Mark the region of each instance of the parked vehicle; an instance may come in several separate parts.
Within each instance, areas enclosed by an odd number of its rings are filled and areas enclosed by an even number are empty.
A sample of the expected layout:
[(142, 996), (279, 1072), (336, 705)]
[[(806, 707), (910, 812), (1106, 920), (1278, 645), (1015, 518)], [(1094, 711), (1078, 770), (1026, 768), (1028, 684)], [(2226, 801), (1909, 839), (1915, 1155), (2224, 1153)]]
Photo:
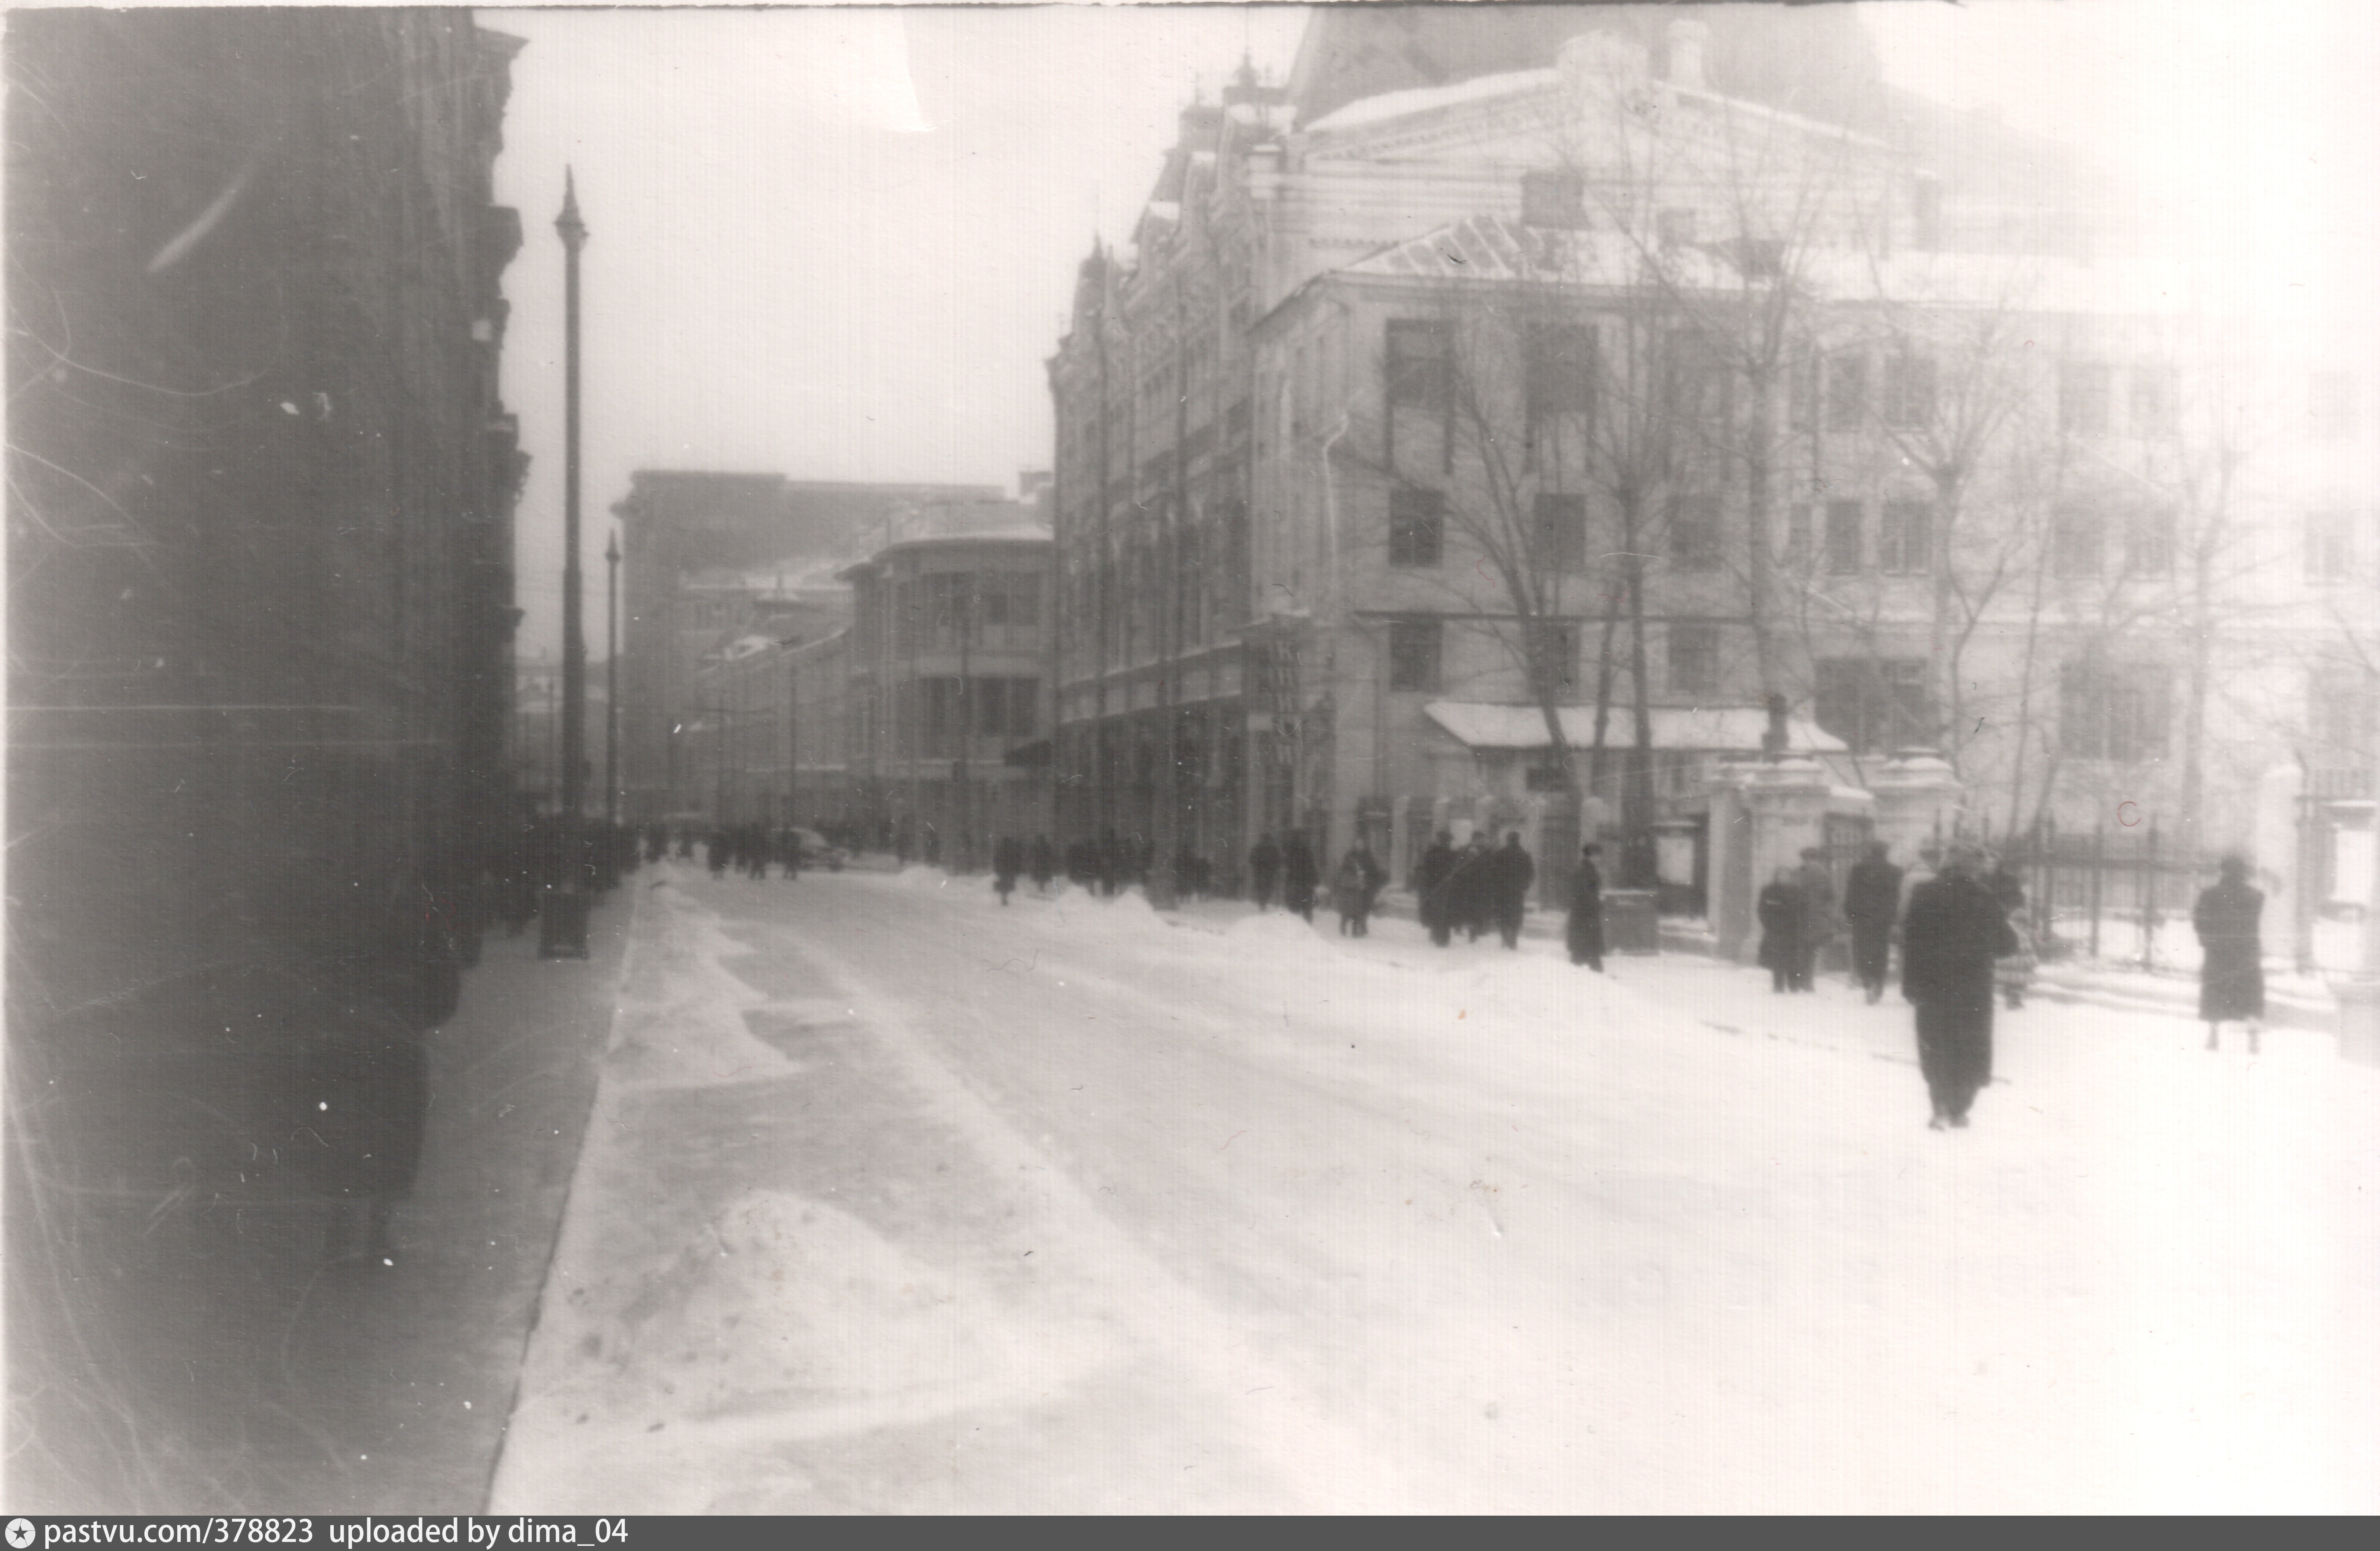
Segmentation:
[(849, 854), (842, 848), (832, 843), (817, 830), (805, 827), (795, 827), (790, 831), (800, 849), (800, 864), (806, 867), (823, 866), (831, 871), (841, 872), (849, 859)]

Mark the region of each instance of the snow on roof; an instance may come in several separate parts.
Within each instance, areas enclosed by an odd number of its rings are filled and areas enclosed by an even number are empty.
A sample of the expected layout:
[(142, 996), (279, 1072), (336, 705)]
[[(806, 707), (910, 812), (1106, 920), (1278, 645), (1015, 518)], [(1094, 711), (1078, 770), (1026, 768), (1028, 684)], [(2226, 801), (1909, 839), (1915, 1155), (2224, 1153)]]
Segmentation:
[[(1656, 707), (1650, 710), (1654, 746), (1662, 750), (1757, 754), (1769, 721), (1761, 707)], [(1529, 750), (1549, 746), (1542, 710), (1538, 706), (1440, 701), (1426, 704), (1424, 712), (1444, 731), (1471, 748)], [(1848, 745), (1806, 720), (1788, 718), (1788, 750), (1796, 753), (1843, 753)], [(1593, 742), (1595, 708), (1587, 705), (1557, 708), (1565, 740), (1573, 748), (1588, 747)], [(1615, 708), (1606, 727), (1606, 747), (1633, 745), (1633, 711)]]
[(1522, 92), (1552, 85), (1558, 77), (1553, 68), (1544, 67), (1474, 78), (1455, 84), (1397, 91), (1349, 103), (1308, 125), (1309, 133), (1342, 129), (1398, 117), (1428, 112), (1465, 103)]

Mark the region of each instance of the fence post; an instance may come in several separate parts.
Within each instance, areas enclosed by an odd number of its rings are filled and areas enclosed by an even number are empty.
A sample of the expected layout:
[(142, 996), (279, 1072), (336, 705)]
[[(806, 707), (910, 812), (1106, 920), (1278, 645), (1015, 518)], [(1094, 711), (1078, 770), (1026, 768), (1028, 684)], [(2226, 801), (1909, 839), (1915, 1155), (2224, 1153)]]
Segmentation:
[(2155, 935), (2159, 925), (2158, 910), (2159, 877), (2159, 830), (2157, 818), (2153, 814), (2149, 820), (2143, 889), (2141, 895), (2142, 965), (2144, 970), (2154, 969)]
[(2103, 819), (2095, 825), (2089, 892), (2090, 925), (2089, 931), (2089, 951), (2092, 959), (2096, 960), (2100, 951), (2100, 924), (2103, 892), (2105, 826)]

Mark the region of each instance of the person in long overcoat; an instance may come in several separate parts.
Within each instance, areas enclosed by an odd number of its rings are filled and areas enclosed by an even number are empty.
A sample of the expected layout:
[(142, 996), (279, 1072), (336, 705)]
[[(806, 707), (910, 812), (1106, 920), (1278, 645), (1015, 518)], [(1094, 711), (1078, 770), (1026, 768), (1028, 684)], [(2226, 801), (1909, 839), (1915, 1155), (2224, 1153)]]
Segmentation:
[(1978, 847), (1961, 842), (1951, 845), (1938, 875), (1912, 891), (1903, 922), (1902, 991), (1913, 1007), (1920, 1060), (1933, 1106), (1932, 1128), (1964, 1127), (1974, 1097), (1990, 1082), (1996, 961), (2019, 946), (1999, 903), (1981, 878), (1983, 856)]
[(1804, 892), (1804, 922), (1801, 943), (1802, 956), (1794, 989), (1815, 993), (1816, 963), (1819, 952), (1836, 936), (1837, 891), (1822, 849), (1812, 847), (1802, 850), (1795, 878)]
[(1366, 842), (1360, 835), (1342, 857), (1333, 876), (1331, 887), (1333, 906), (1340, 915), (1340, 935), (1368, 936), (1368, 921), (1376, 895), (1386, 877)]
[(995, 843), (993, 864), (995, 888), (1002, 906), (1007, 905), (1025, 866), (1024, 846), (1014, 836), (1003, 835)]
[(1572, 878), (1566, 938), (1571, 962), (1575, 965), (1585, 965), (1600, 974), (1603, 970), (1603, 945), (1600, 872), (1597, 864), (1599, 846), (1589, 842), (1583, 847), (1580, 861)]
[(1803, 960), (1803, 945), (1807, 908), (1806, 897), (1793, 868), (1780, 866), (1756, 900), (1756, 915), (1763, 932), (1756, 963), (1772, 972), (1772, 991), (1781, 994), (1797, 988)]
[(1493, 856), (1484, 833), (1475, 833), (1457, 854), (1448, 889), (1451, 925), (1467, 932), (1467, 939), (1475, 943), (1490, 924), (1492, 916), (1494, 873)]
[(1302, 830), (1291, 830), (1281, 849), (1281, 889), (1284, 907), (1311, 923), (1320, 879), (1318, 866)]
[(1457, 861), (1449, 830), (1438, 830), (1416, 866), (1413, 880), (1421, 923), (1427, 928), (1432, 943), (1441, 948), (1450, 945), (1452, 926), (1451, 883)]
[(1493, 919), (1507, 950), (1516, 949), (1526, 909), (1526, 896), (1536, 874), (1534, 860), (1523, 846), (1519, 831), (1510, 831), (1503, 846), (1493, 856), (1491, 903)]
[(1038, 892), (1046, 892), (1055, 874), (1056, 859), (1052, 844), (1046, 834), (1038, 834), (1033, 842), (1030, 854), (1029, 873)]
[(2200, 1014), (2209, 1028), (2206, 1050), (2219, 1049), (2219, 1023), (2234, 1019), (2246, 1023), (2251, 1054), (2258, 1053), (2265, 1002), (2260, 931), (2264, 894), (2247, 881), (2247, 863), (2235, 854), (2222, 859), (2218, 881), (2202, 892), (2195, 903), (2192, 919), (2203, 950)]
[(1864, 989), (1871, 1005), (1881, 1000), (1888, 968), (1890, 938), (1900, 912), (1902, 869), (1889, 861), (1889, 847), (1885, 842), (1870, 842), (1862, 859), (1852, 867), (1846, 885), (1842, 909), (1851, 929), (1852, 967), (1855, 979)]
[(1259, 912), (1269, 909), (1282, 862), (1282, 853), (1269, 831), (1260, 835), (1248, 856), (1252, 897)]

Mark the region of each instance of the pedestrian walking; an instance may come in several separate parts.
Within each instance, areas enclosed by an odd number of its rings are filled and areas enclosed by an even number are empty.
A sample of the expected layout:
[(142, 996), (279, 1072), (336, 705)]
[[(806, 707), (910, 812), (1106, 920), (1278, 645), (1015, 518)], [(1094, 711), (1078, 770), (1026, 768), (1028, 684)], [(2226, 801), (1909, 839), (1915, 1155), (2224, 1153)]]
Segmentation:
[(1507, 950), (1516, 950), (1525, 914), (1528, 891), (1534, 881), (1536, 869), (1533, 857), (1523, 846), (1519, 831), (1508, 831), (1504, 846), (1493, 854), (1489, 898), (1493, 921)]
[(1456, 854), (1448, 830), (1438, 831), (1417, 864), (1411, 881), (1415, 895), (1418, 915), (1434, 945), (1443, 948), (1450, 944), (1452, 921), (1451, 911), (1450, 884), (1456, 863)]
[(1029, 860), (1029, 873), (1038, 893), (1046, 893), (1055, 874), (1056, 857), (1051, 842), (1046, 834), (1037, 834), (1031, 847)]
[(1359, 836), (1345, 853), (1333, 877), (1331, 888), (1333, 903), (1340, 916), (1340, 935), (1362, 937), (1368, 935), (1368, 922), (1377, 892), (1386, 878), (1366, 840)]
[(1583, 846), (1580, 860), (1572, 879), (1566, 938), (1571, 962), (1602, 974), (1604, 953), (1601, 901), (1601, 878), (1597, 863), (1600, 847), (1593, 842)]
[(1794, 989), (1815, 993), (1817, 955), (1836, 937), (1837, 891), (1822, 849), (1811, 847), (1802, 850), (1795, 878), (1804, 895), (1804, 916), (1801, 945), (1801, 962)]
[(2218, 881), (2199, 894), (2192, 916), (2202, 949), (2200, 1014), (2208, 1026), (2207, 1051), (2218, 1050), (2220, 1023), (2234, 1020), (2245, 1023), (2251, 1055), (2260, 1053), (2260, 1024), (2265, 1009), (2260, 931), (2264, 894), (2247, 881), (2247, 863), (2237, 854), (2222, 857)]
[(1003, 835), (995, 842), (993, 866), (995, 889), (1002, 907), (1008, 906), (1019, 876), (1026, 866), (1023, 844), (1014, 836)]
[(1281, 891), (1284, 908), (1296, 914), (1308, 922), (1312, 922), (1320, 878), (1318, 866), (1303, 831), (1292, 830), (1281, 849)]
[(1269, 831), (1260, 835), (1248, 854), (1252, 896), (1259, 912), (1269, 910), (1282, 862), (1282, 853)]
[(1920, 1061), (1933, 1107), (1932, 1129), (1964, 1128), (1973, 1098), (1991, 1081), (1995, 961), (2016, 949), (2015, 939), (1998, 901), (1980, 876), (1984, 858), (1979, 846), (1955, 842), (1945, 855), (1939, 874), (1913, 890), (1903, 922), (1902, 992), (1913, 1007)]
[(1763, 933), (1756, 962), (1772, 972), (1772, 992), (1783, 994), (1798, 989), (1803, 963), (1803, 940), (1806, 922), (1807, 900), (1795, 868), (1780, 866), (1756, 900), (1756, 915)]
[(1888, 967), (1890, 940), (1900, 910), (1902, 869), (1889, 862), (1889, 846), (1884, 842), (1869, 842), (1863, 858), (1852, 867), (1844, 892), (1843, 912), (1850, 927), (1853, 977), (1865, 991), (1867, 1003), (1875, 1004), (1882, 998)]

